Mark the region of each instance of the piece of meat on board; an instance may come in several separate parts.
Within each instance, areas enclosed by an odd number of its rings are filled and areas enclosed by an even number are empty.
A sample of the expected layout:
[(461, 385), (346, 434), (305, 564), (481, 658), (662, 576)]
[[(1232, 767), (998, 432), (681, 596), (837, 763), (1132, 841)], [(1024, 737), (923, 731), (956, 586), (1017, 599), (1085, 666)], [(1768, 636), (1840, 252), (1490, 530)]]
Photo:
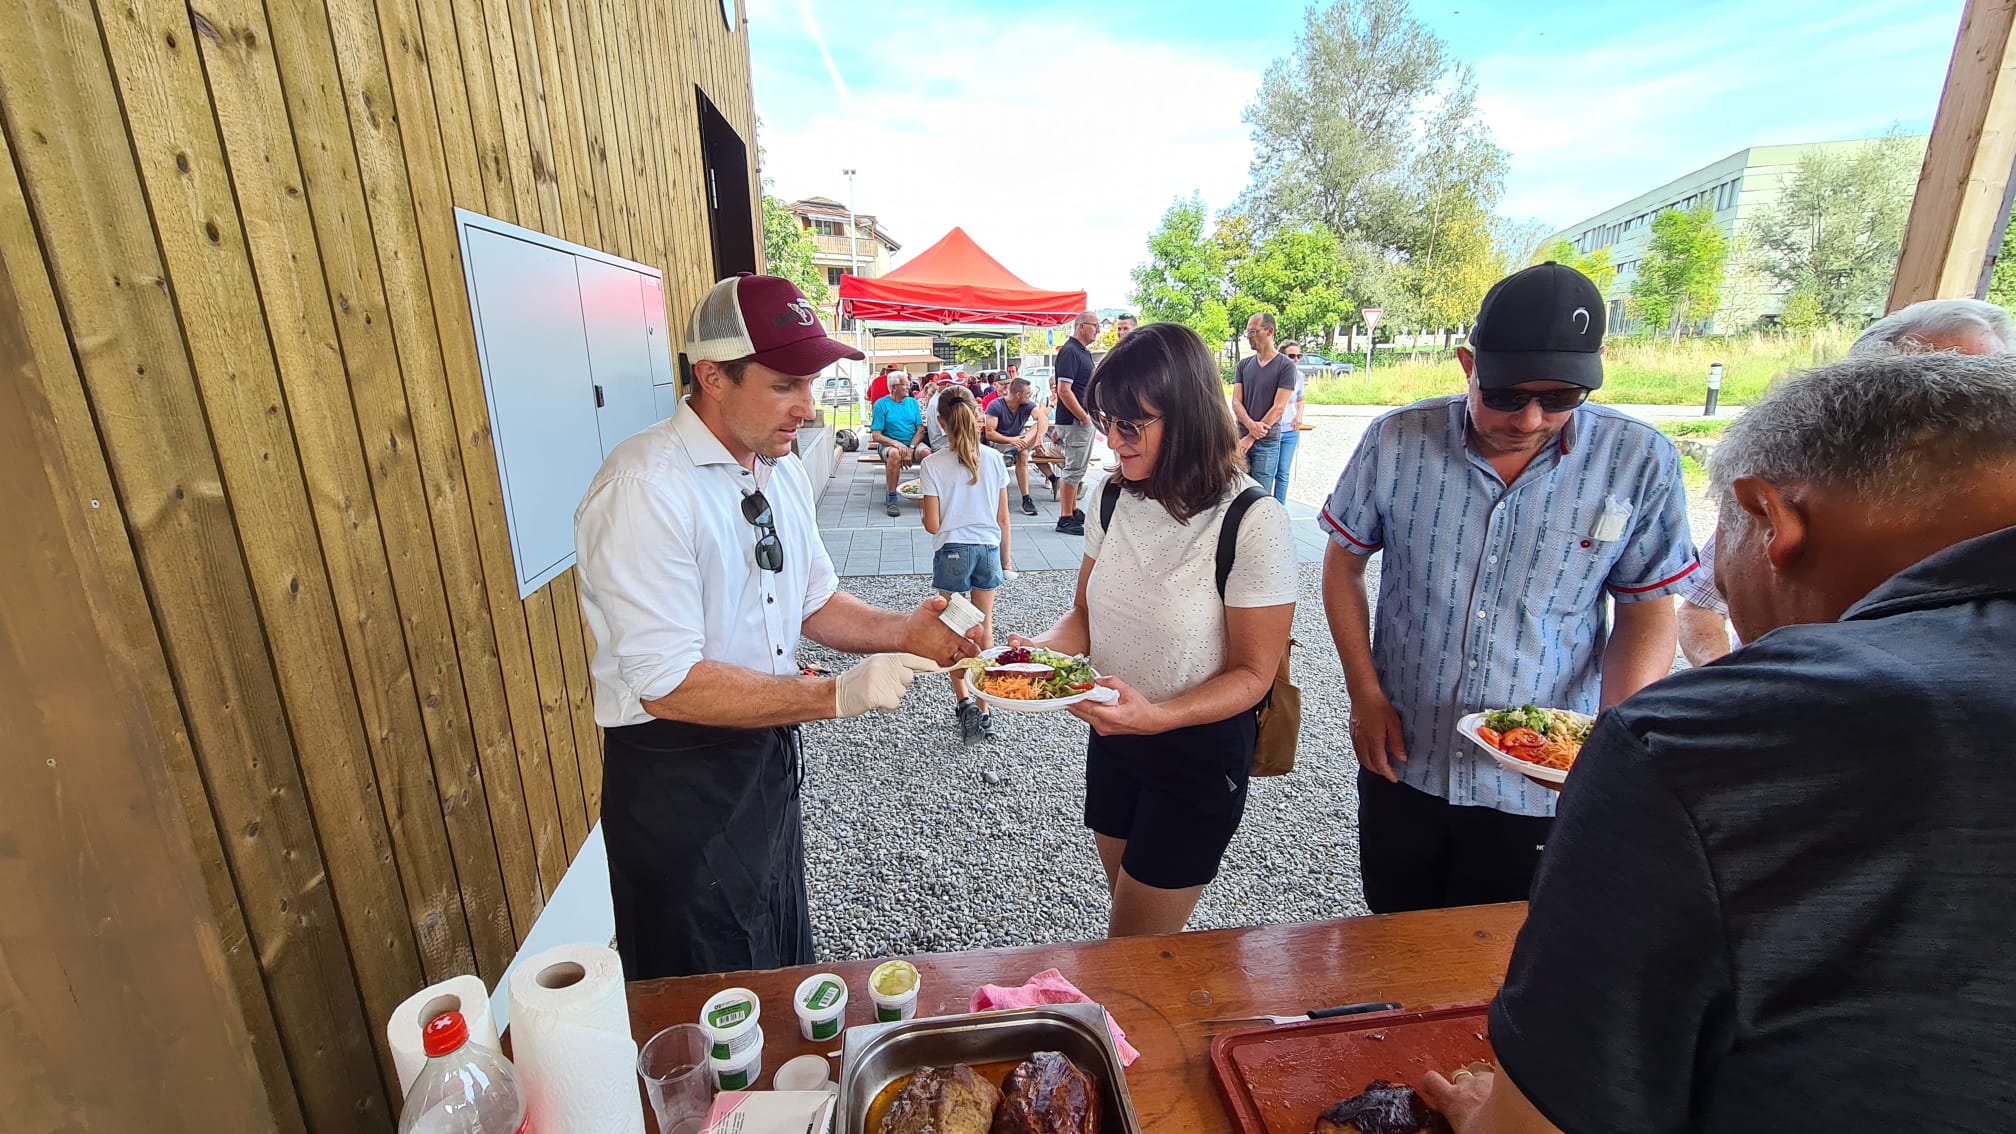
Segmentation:
[(1103, 1125), (1102, 1099), (1091, 1079), (1065, 1056), (1056, 1052), (1039, 1052), (1012, 1070), (1003, 1085), (1003, 1102), (996, 1115), (991, 1134), (1100, 1134)]
[(988, 1134), (1001, 1094), (992, 1083), (963, 1063), (949, 1067), (924, 1069), (916, 1072), (891, 1105), (878, 1134)]
[(1314, 1134), (1443, 1134), (1450, 1129), (1442, 1116), (1430, 1108), (1410, 1086), (1392, 1084), (1382, 1079), (1374, 1080), (1359, 1094), (1335, 1104), (1320, 1116), (1314, 1128)]

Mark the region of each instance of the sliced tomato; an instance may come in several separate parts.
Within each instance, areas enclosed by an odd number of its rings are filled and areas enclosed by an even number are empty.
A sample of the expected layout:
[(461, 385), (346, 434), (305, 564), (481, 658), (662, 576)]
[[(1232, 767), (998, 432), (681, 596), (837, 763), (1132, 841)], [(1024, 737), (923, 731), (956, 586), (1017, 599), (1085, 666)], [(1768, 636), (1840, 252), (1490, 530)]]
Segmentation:
[(1090, 691), (1096, 687), (1096, 682), (1075, 684), (1070, 687), (1073, 693)]
[(1490, 728), (1480, 726), (1478, 730), (1478, 737), (1493, 747), (1501, 747), (1502, 734)]
[(1508, 730), (1502, 735), (1499, 746), (1509, 752), (1516, 749), (1539, 748), (1546, 743), (1546, 738), (1531, 728), (1519, 727)]

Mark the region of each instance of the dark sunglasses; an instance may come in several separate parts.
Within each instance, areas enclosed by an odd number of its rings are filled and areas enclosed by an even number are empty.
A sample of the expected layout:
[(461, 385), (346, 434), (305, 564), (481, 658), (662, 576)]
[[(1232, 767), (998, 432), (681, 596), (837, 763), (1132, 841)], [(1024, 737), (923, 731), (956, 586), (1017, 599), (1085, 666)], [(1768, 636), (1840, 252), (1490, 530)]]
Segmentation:
[(771, 506), (761, 491), (745, 492), (741, 504), (741, 510), (745, 520), (757, 529), (757, 537), (754, 549), (756, 564), (761, 570), (780, 573), (784, 565), (783, 549), (775, 527)]
[(1158, 416), (1135, 421), (1119, 419), (1106, 414), (1095, 414), (1094, 419), (1102, 432), (1127, 444), (1139, 444), (1147, 427), (1161, 420)]
[(1482, 404), (1492, 411), (1510, 413), (1520, 412), (1531, 402), (1537, 402), (1545, 413), (1559, 413), (1572, 411), (1585, 403), (1591, 391), (1578, 386), (1548, 391), (1534, 391), (1515, 389), (1486, 389), (1480, 391)]

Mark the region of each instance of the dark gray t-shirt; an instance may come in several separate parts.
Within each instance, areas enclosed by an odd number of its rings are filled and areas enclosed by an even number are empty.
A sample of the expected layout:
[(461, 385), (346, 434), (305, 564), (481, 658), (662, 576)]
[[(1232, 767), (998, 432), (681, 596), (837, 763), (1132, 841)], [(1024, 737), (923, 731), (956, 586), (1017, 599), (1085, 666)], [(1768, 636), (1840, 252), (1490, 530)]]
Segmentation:
[(1010, 406), (1007, 397), (1001, 397), (985, 412), (994, 419), (994, 430), (1002, 436), (1012, 438), (1020, 437), (1028, 425), (1036, 409), (1034, 400), (1027, 401), (1019, 411)]
[(2016, 683), (2016, 527), (1950, 547), (1892, 578), (1834, 623), (1782, 628), (1710, 665), (1666, 678), (1602, 717), (1566, 786), (1504, 987), (1491, 1009), (1490, 1036), (1502, 1066), (1541, 1112), (1564, 1131), (2009, 1130), (2016, 1110), (2016, 953)]
[[(1259, 421), (1272, 410), (1278, 391), (1284, 389), (1292, 391), (1297, 383), (1298, 371), (1294, 361), (1284, 354), (1277, 353), (1271, 362), (1263, 366), (1256, 355), (1246, 357), (1238, 363), (1235, 381), (1242, 387), (1242, 401), (1249, 417)], [(1278, 421), (1267, 437), (1277, 439), (1282, 435), (1283, 425)]]

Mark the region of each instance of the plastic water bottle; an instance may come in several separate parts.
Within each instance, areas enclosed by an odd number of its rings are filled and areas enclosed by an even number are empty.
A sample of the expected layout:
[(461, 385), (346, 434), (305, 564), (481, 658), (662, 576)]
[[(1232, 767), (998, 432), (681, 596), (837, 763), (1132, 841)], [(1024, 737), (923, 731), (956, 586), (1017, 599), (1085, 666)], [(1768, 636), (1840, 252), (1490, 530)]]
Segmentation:
[(422, 1031), (423, 1047), (428, 1059), (403, 1102), (399, 1134), (530, 1134), (526, 1104), (511, 1063), (499, 1052), (469, 1041), (467, 1022), (459, 1012), (448, 1011), (430, 1021)]

